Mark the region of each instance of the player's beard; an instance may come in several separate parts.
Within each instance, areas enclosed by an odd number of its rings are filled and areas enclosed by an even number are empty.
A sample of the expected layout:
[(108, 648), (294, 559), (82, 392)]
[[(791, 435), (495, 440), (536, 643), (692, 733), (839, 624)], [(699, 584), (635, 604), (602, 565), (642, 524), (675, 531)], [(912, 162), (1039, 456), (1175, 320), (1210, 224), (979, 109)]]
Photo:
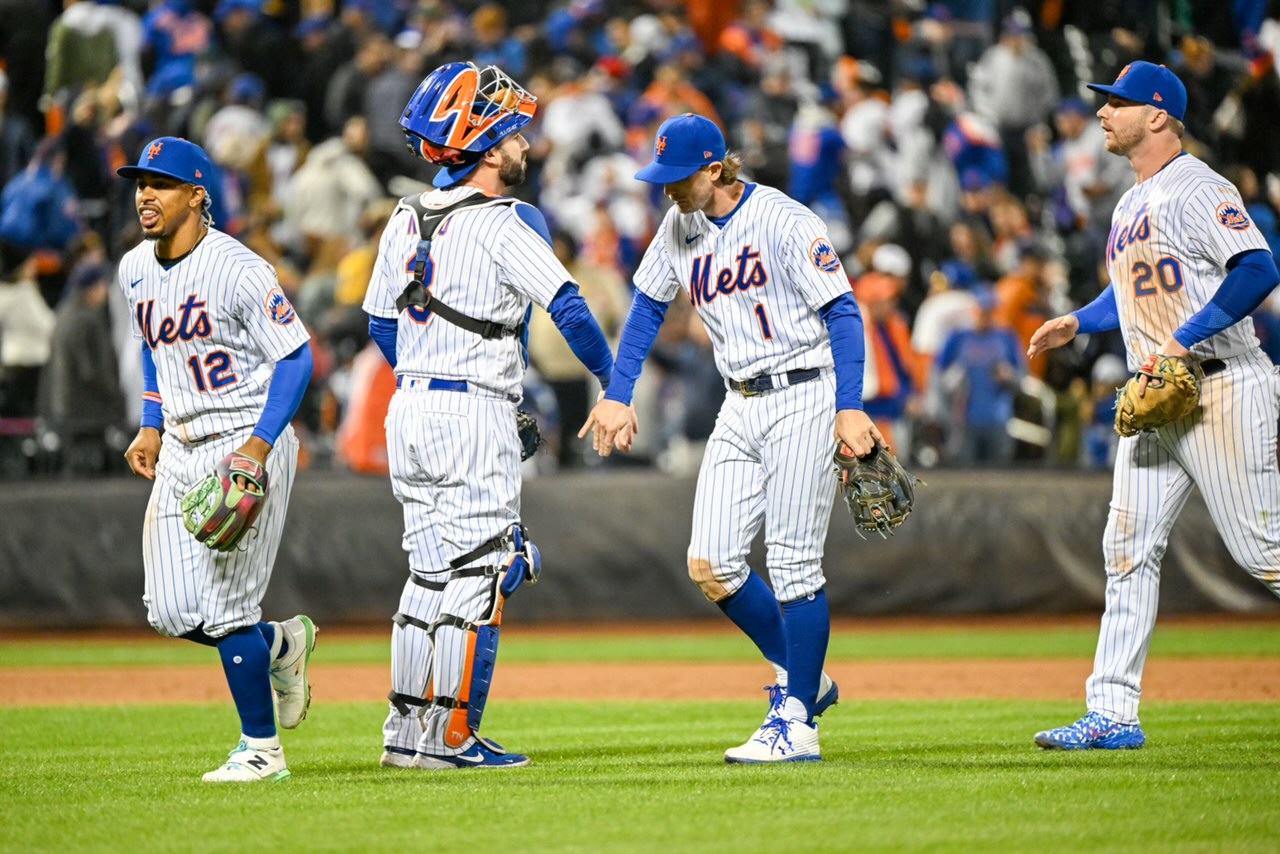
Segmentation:
[(499, 179), (505, 186), (510, 187), (518, 186), (525, 181), (527, 174), (526, 157), (523, 151), (518, 159), (510, 156), (504, 151), (498, 151), (499, 155), (502, 161), (499, 171)]
[(1110, 140), (1106, 142), (1105, 146), (1109, 152), (1123, 156), (1128, 155), (1142, 140), (1144, 136), (1144, 128), (1140, 125), (1132, 125), (1125, 127), (1112, 127), (1111, 131), (1112, 135)]

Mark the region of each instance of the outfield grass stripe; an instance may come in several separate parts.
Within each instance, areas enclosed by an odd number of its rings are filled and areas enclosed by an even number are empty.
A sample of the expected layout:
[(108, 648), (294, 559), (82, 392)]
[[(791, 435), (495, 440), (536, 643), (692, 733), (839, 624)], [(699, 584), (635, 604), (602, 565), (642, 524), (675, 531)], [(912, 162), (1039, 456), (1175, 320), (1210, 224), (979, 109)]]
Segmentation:
[(759, 702), (494, 703), (485, 715), (486, 734), (533, 757), (532, 767), (504, 772), (424, 772), (377, 768), (383, 707), (378, 703), (317, 706), (301, 729), (283, 734), (293, 778), (285, 784), (218, 788), (199, 783), (200, 774), (220, 763), (235, 737), (235, 718), (227, 704), (183, 707), (0, 709), (8, 746), (0, 772), (0, 851), (182, 851), (221, 852), (456, 850), (467, 852), (640, 852), (766, 854), (788, 851), (1274, 851), (1280, 828), (1273, 787), (1280, 767), (1280, 707), (1275, 704), (1146, 703), (1143, 711), (1149, 746), (1138, 752), (1055, 753), (1037, 750), (1030, 741), (1035, 730), (1073, 719), (1080, 702), (847, 702), (822, 719), (824, 762), (797, 767), (725, 767), (722, 751), (745, 738), (760, 716)]
[[(1037, 659), (1093, 659), (1097, 625), (1001, 628), (977, 625), (966, 627), (833, 631), (828, 657), (833, 660), (922, 660), (996, 658)], [(500, 657), (505, 662), (742, 662), (758, 660), (758, 653), (744, 637), (729, 627), (716, 630), (630, 633), (620, 629), (607, 632), (548, 633), (516, 625), (504, 630)], [(126, 641), (98, 638), (75, 640), (54, 636), (0, 643), (0, 667), (46, 667), (112, 665), (180, 665), (205, 662), (208, 651), (198, 645), (142, 634)], [(1152, 657), (1280, 658), (1280, 625), (1175, 625), (1157, 627), (1151, 650)], [(389, 665), (389, 631), (351, 635), (336, 631), (322, 632), (316, 659), (334, 663)]]

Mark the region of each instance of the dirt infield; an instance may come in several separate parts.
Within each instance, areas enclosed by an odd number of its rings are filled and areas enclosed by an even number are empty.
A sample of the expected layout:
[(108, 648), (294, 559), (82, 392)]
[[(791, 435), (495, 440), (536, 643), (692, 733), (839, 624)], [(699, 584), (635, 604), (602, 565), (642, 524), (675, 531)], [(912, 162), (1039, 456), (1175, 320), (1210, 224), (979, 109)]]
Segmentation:
[[(828, 668), (846, 700), (913, 699), (1079, 699), (1092, 662), (1053, 660), (961, 660), (934, 662), (834, 662)], [(498, 669), (492, 696), (497, 700), (733, 700), (753, 697), (767, 675), (759, 664), (534, 664), (510, 663)], [(70, 705), (216, 702), (227, 699), (227, 688), (220, 669), (212, 662), (205, 668), (145, 667), (29, 669), (0, 669), (0, 705)], [(1148, 666), (1144, 688), (1145, 700), (1280, 701), (1280, 661), (1263, 659), (1155, 660)], [(357, 702), (381, 699), (388, 686), (386, 667), (363, 665), (327, 665), (317, 660), (311, 671), (316, 702)]]
[[(1092, 661), (1085, 659), (1021, 659), (1017, 660), (833, 661), (827, 666), (846, 700), (991, 698), (1060, 700), (1081, 698)], [(730, 700), (752, 698), (769, 675), (761, 665), (740, 663), (507, 663), (499, 669), (492, 694), (496, 700)], [(206, 667), (130, 666), (114, 667), (0, 668), (0, 705), (88, 705), (215, 702), (227, 700), (227, 687), (214, 660)], [(1160, 659), (1150, 661), (1144, 680), (1145, 701), (1280, 701), (1280, 658)], [(385, 665), (329, 665), (318, 655), (311, 676), (316, 702), (356, 702), (377, 700), (385, 695), (389, 677)], [(957, 621), (860, 621), (853, 631), (874, 632), (879, 628), (926, 631), (955, 627)], [(697, 635), (724, 633), (722, 625), (663, 625), (617, 627), (629, 633), (648, 631)], [(116, 632), (76, 636), (78, 641), (156, 643), (153, 634)], [(524, 627), (518, 630), (551, 636), (596, 637), (600, 630)], [(384, 630), (330, 630), (325, 637), (363, 635), (385, 637)], [(39, 644), (41, 636), (6, 634), (5, 641)], [(1056, 625), (1083, 625), (1081, 621), (1054, 620)], [(1020, 625), (1022, 619), (1000, 620), (1002, 626)]]

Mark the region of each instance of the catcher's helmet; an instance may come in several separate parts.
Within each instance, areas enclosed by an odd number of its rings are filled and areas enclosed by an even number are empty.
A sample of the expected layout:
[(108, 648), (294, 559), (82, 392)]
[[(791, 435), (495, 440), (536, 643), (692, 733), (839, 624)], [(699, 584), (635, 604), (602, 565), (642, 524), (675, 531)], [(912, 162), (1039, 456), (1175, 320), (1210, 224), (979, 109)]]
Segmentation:
[(536, 98), (494, 65), (481, 69), (472, 63), (448, 63), (436, 69), (422, 81), (404, 109), (400, 121), (411, 151), (426, 160), (443, 166), (434, 181), (435, 187), (448, 187), (465, 177), (475, 168), (484, 152), (516, 133), (531, 121), (536, 108)]

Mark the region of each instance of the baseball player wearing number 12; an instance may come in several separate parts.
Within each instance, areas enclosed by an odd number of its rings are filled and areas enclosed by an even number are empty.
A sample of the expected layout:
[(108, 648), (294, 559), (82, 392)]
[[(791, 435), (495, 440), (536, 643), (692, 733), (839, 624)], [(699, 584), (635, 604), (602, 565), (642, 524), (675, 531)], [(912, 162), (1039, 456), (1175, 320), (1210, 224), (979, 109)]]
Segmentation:
[(1137, 180), (1117, 204), (1105, 255), (1112, 282), (1095, 301), (1074, 313), (1050, 320), (1032, 336), (1029, 357), (1070, 342), (1074, 335), (1121, 328), (1131, 371), (1156, 354), (1197, 359), (1203, 371), (1199, 410), (1158, 428), (1119, 439), (1110, 511), (1103, 544), (1106, 572), (1105, 606), (1093, 671), (1086, 684), (1087, 714), (1074, 724), (1038, 733), (1034, 742), (1046, 749), (1139, 749), (1146, 740), (1138, 718), (1142, 674), (1157, 613), (1160, 565), (1171, 531), (1193, 487), (1198, 487), (1234, 559), (1276, 595), (1280, 592), (1280, 475), (1277, 471), (1277, 420), (1280, 415), (1280, 375), (1261, 350), (1248, 317), (1280, 280), (1275, 262), (1260, 231), (1249, 219), (1237, 188), (1182, 148), (1182, 122), (1187, 100), (1184, 84), (1166, 67), (1138, 61), (1124, 68), (1113, 85), (1089, 84), (1109, 99), (1098, 111), (1108, 151), (1128, 158)]
[[(279, 287), (272, 265), (212, 225), (208, 157), (199, 146), (178, 137), (161, 137), (144, 147), (136, 165), (119, 168), (117, 174), (136, 181), (135, 202), (144, 241), (123, 256), (117, 276), (134, 318), (133, 332), (141, 341), (145, 392), (141, 427), (125, 455), (133, 472), (154, 482), (144, 521), (143, 554), (148, 621), (159, 632), (217, 648), (241, 723), (241, 738), (224, 765), (204, 775), (205, 782), (256, 782), (289, 777), (273, 710), (273, 687), (281, 728), (295, 728), (306, 715), (311, 696), (306, 671), (315, 642), (315, 627), (305, 615), (280, 622), (263, 622), (261, 607), (279, 545), (298, 455), (298, 442), (289, 424), (306, 388), (313, 368), (308, 333)], [(213, 551), (189, 533), (183, 520), (182, 497), (233, 451), (266, 468), (268, 489), (254, 528), (230, 551)]]
[[(765, 721), (746, 743), (725, 752), (726, 763), (814, 761), (821, 759), (816, 718), (838, 699), (838, 688), (822, 670), (831, 627), (821, 561), (835, 493), (832, 453), (836, 441), (865, 456), (883, 439), (862, 408), (863, 327), (840, 262), (817, 215), (779, 191), (739, 180), (740, 159), (728, 153), (719, 128), (705, 117), (687, 114), (669, 119), (656, 132), (654, 161), (636, 175), (640, 180), (663, 185), (673, 203), (635, 274), (636, 295), (620, 342), (614, 380), (579, 434), (593, 433), (594, 448), (602, 455), (629, 449), (636, 424), (628, 402), (669, 303), (684, 289), (711, 335), (716, 363), (730, 390), (706, 448), (698, 480), (687, 568), (694, 583), (753, 641), (777, 675)], [(746, 563), (747, 551), (763, 524), (772, 590)]]

